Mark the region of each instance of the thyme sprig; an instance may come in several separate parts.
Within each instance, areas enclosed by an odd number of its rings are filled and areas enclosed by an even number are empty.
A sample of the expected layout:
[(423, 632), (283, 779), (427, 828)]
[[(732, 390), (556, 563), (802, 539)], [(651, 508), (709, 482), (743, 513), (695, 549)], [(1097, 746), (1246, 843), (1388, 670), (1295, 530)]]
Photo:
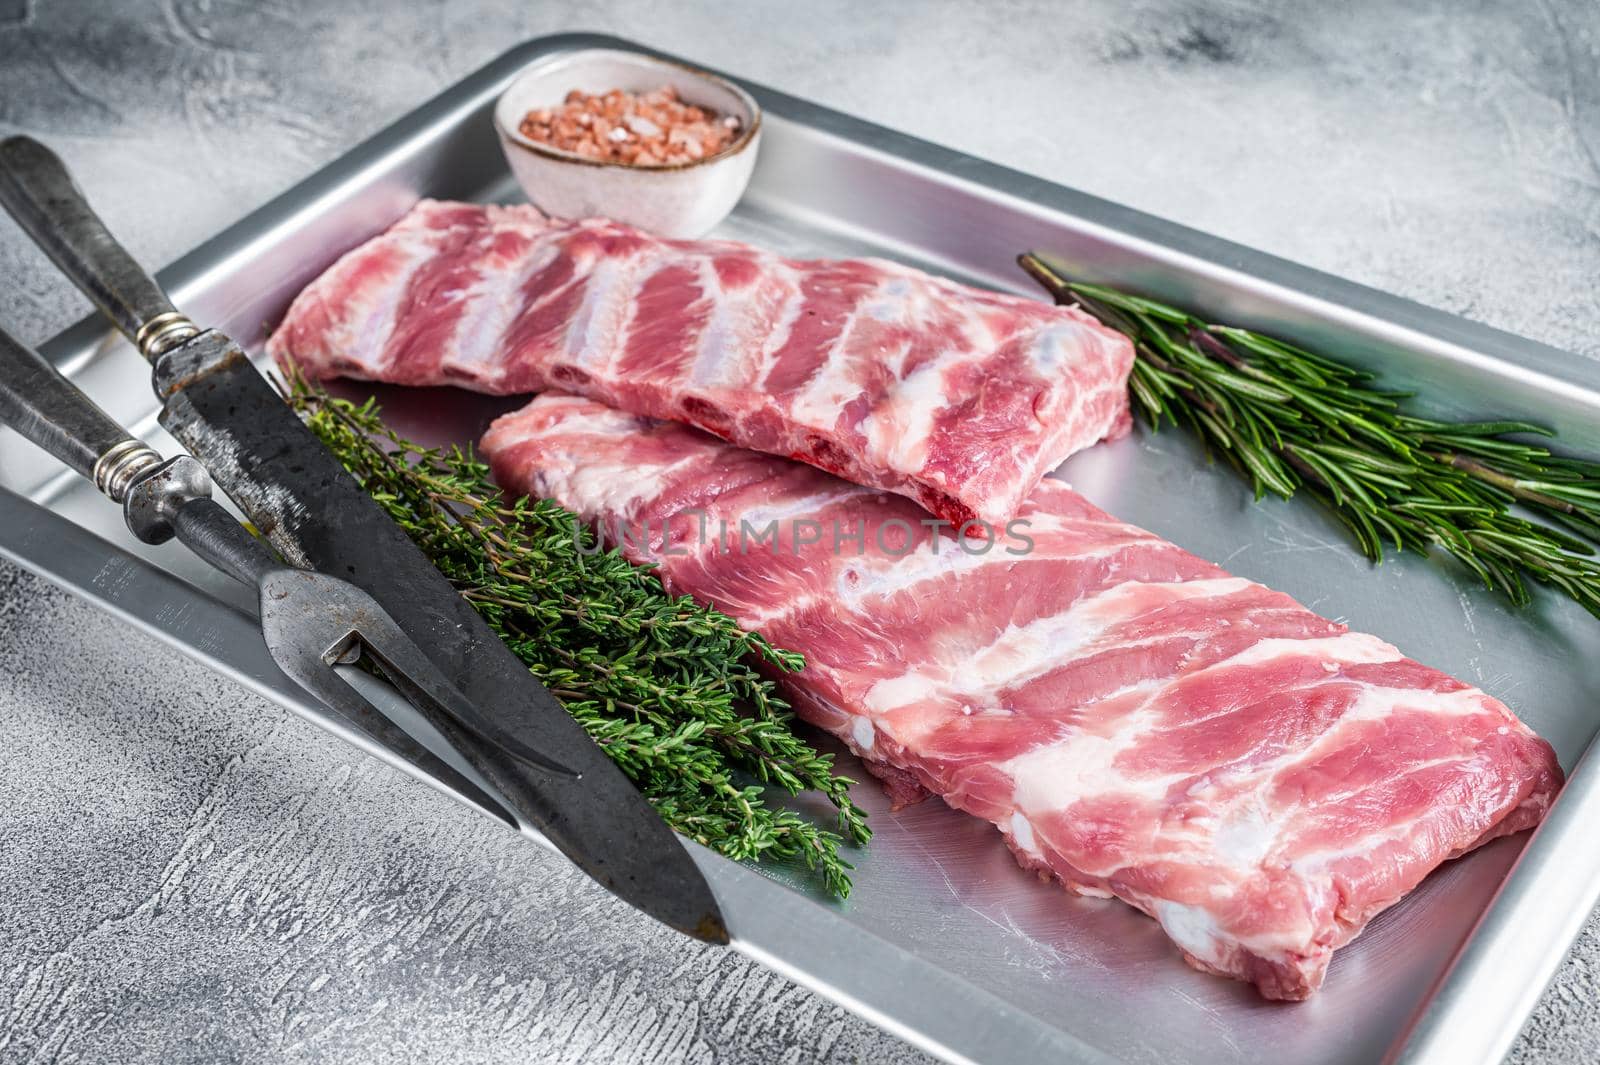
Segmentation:
[[(732, 618), (685, 597), (670, 597), (648, 572), (597, 546), (591, 531), (551, 500), (505, 499), (471, 451), (424, 448), (387, 428), (373, 399), (359, 405), (336, 398), (292, 373), (285, 389), (288, 400), (320, 438), (640, 789), (666, 822), (683, 834), (736, 860), (800, 860), (841, 899), (850, 893), (849, 863), (839, 851), (845, 840), (861, 845), (871, 836), (864, 813), (849, 798), (850, 779), (834, 773), (832, 756), (819, 752), (791, 729), (791, 713), (760, 665), (779, 672), (802, 669), (803, 659), (739, 628)], [(818, 792), (835, 808), (837, 833), (764, 800), (763, 783), (791, 793)]]
[(1553, 435), (1547, 428), (1519, 421), (1449, 422), (1420, 417), (1406, 407), (1409, 394), (1375, 388), (1375, 375), (1250, 330), (1209, 323), (1160, 302), (1068, 279), (1030, 252), (1017, 261), (1060, 302), (1075, 304), (1133, 340), (1137, 354), (1130, 385), (1136, 407), (1150, 427), (1183, 423), (1251, 480), (1258, 500), (1270, 493), (1287, 498), (1304, 489), (1346, 523), (1366, 557), (1381, 562), (1387, 542), (1399, 550), (1443, 549), (1519, 607), (1530, 602), (1529, 579), (1554, 587), (1600, 618), (1600, 566), (1593, 544), (1600, 541), (1600, 463), (1558, 455), (1520, 437)]

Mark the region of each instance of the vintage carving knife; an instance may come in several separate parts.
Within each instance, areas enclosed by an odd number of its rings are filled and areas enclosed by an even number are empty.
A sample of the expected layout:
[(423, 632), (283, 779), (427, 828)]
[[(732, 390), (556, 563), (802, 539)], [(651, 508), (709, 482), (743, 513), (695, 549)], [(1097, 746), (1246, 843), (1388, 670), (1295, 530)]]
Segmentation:
[(54, 153), (29, 137), (0, 141), (0, 203), (153, 364), (154, 386), (164, 406), (159, 421), (206, 467), (212, 477), (289, 562), (346, 580), (374, 598), (472, 706), (475, 732), (510, 736), (548, 761), (575, 770), (575, 777), (532, 771), (509, 751), (488, 757), (477, 768), (489, 785), (583, 871), (623, 899), (671, 927), (710, 943), (729, 940), (714, 894), (683, 846), (610, 760), (285, 404), (237, 345), (216, 330), (202, 330), (175, 308), (164, 292), (108, 232)]

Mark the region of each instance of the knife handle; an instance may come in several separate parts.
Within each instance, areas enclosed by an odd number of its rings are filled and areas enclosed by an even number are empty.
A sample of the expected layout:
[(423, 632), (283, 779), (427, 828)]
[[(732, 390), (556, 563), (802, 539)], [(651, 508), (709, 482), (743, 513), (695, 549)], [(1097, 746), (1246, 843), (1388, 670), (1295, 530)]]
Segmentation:
[(0, 203), (73, 283), (77, 285), (149, 359), (198, 333), (194, 323), (178, 312), (162, 288), (117, 241), (90, 206), (61, 159), (41, 143), (27, 136), (13, 136), (0, 142)]
[(38, 353), (0, 329), (0, 420), (96, 484), (97, 488), (116, 502), (121, 503), (136, 475), (160, 463), (159, 455), (124, 429)]

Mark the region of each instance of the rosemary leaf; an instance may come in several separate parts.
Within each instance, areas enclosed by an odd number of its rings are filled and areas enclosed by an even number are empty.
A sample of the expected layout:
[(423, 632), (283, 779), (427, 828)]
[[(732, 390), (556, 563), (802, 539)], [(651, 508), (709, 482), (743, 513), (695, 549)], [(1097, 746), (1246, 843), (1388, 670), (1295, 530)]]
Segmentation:
[(1374, 388), (1375, 375), (1254, 331), (1210, 323), (1157, 301), (1066, 278), (1032, 253), (1018, 257), (1022, 268), (1062, 303), (1074, 303), (1132, 340), (1137, 354), (1131, 389), (1135, 407), (1153, 430), (1166, 422), (1191, 427), (1208, 447), (1250, 478), (1257, 500), (1271, 493), (1288, 499), (1303, 489), (1342, 519), (1367, 557), (1381, 562), (1386, 540), (1402, 550), (1446, 552), (1518, 607), (1530, 601), (1528, 580), (1549, 585), (1600, 618), (1600, 462), (1558, 455), (1522, 437), (1553, 435), (1547, 428), (1513, 419), (1446, 423), (1405, 410), (1408, 394)]

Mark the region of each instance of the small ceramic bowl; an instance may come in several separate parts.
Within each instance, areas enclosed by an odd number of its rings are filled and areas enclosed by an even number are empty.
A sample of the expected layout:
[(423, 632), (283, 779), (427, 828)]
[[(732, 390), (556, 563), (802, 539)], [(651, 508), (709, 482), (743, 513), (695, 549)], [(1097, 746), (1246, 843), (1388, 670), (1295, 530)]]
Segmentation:
[[(531, 202), (551, 216), (568, 219), (601, 216), (625, 222), (667, 238), (694, 239), (705, 235), (730, 212), (748, 185), (758, 151), (761, 129), (761, 111), (750, 94), (721, 78), (677, 64), (626, 51), (595, 48), (557, 55), (535, 62), (521, 72), (499, 98), (494, 113), (496, 129), (510, 168)], [(641, 93), (671, 85), (685, 102), (739, 117), (741, 134), (723, 151), (692, 162), (640, 166), (594, 160), (529, 139), (518, 130), (528, 111), (558, 106), (572, 88), (596, 94), (615, 89)]]

